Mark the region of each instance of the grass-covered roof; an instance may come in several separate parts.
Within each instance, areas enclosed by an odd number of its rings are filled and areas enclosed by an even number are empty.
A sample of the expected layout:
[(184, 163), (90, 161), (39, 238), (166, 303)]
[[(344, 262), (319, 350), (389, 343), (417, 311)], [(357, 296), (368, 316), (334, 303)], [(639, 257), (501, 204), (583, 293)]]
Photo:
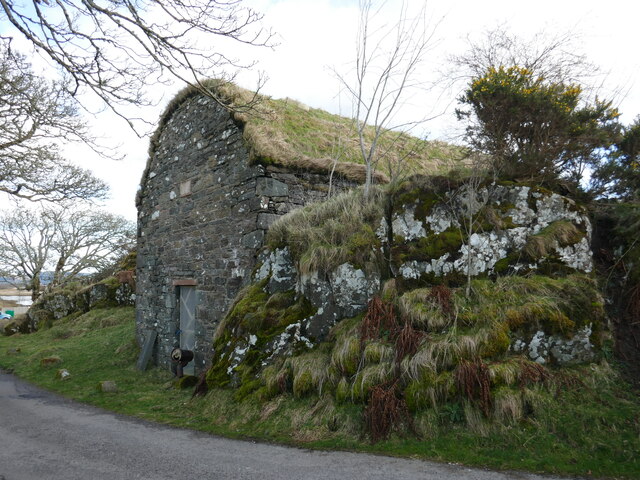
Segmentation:
[[(363, 181), (365, 172), (356, 129), (353, 120), (318, 109), (310, 108), (292, 99), (275, 99), (243, 89), (231, 83), (210, 80), (203, 83), (203, 88), (187, 87), (177, 94), (167, 107), (160, 119), (158, 129), (152, 138), (149, 153), (152, 158), (160, 134), (164, 126), (175, 110), (185, 101), (195, 95), (202, 95), (204, 90), (210, 91), (217, 100), (228, 108), (235, 120), (243, 125), (244, 138), (250, 151), (252, 160), (259, 163), (312, 171), (328, 172), (335, 168), (337, 174), (355, 181)], [(461, 148), (437, 141), (426, 141), (409, 135), (390, 131), (379, 141), (380, 160), (377, 167), (376, 182), (386, 183), (400, 164), (407, 173), (434, 173), (446, 170), (464, 155)], [(373, 128), (367, 135), (373, 138)]]

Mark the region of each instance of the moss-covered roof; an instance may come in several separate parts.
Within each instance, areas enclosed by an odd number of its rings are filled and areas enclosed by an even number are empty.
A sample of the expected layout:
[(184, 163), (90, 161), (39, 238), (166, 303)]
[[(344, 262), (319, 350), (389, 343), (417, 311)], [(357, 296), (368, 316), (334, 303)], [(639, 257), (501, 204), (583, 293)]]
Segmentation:
[[(151, 140), (149, 150), (149, 159), (153, 157), (159, 137), (166, 123), (179, 106), (193, 96), (208, 94), (227, 107), (235, 120), (243, 125), (243, 134), (253, 161), (257, 163), (320, 172), (330, 172), (335, 167), (335, 173), (348, 179), (363, 182), (365, 174), (357, 133), (353, 120), (318, 109), (310, 108), (292, 99), (275, 99), (246, 90), (227, 82), (208, 80), (199, 87), (190, 86), (180, 91), (168, 105), (160, 118), (158, 127)], [(396, 170), (401, 163), (406, 173), (435, 173), (447, 170), (464, 156), (463, 148), (436, 141), (427, 141), (405, 134), (392, 133), (394, 135), (382, 135), (378, 148), (381, 158), (378, 164), (375, 179), (378, 183), (384, 183), (397, 174)], [(373, 128), (366, 134), (373, 139)]]

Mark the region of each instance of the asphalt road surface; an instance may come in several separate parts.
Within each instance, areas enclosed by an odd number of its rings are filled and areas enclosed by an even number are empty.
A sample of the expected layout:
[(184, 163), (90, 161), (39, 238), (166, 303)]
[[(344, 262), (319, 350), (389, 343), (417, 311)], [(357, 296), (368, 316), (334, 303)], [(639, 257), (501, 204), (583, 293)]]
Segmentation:
[(7, 374), (0, 373), (0, 480), (24, 480), (73, 479), (94, 480), (169, 479), (173, 480), (236, 479), (284, 480), (297, 479), (443, 479), (495, 480), (510, 479), (544, 480), (550, 477), (512, 472), (493, 472), (437, 463), (342, 452), (319, 452), (251, 442), (231, 440), (186, 430), (168, 427), (126, 417), (83, 405), (42, 390)]

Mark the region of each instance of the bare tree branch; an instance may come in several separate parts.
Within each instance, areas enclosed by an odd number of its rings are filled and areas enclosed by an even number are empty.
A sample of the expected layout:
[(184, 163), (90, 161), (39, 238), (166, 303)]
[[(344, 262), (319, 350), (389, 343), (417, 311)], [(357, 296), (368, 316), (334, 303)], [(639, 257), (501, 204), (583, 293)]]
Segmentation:
[(174, 79), (202, 88), (202, 92), (217, 99), (214, 92), (202, 87), (201, 80), (213, 77), (228, 80), (234, 75), (229, 71), (251, 67), (252, 63), (243, 63), (222, 53), (221, 44), (228, 40), (252, 46), (270, 46), (273, 34), (260, 26), (262, 15), (252, 9), (243, 6), (241, 0), (62, 0), (19, 2), (12, 0), (0, 0), (0, 11), (22, 36), (34, 45), (37, 50), (52, 60), (71, 79), (64, 87), (73, 96), (86, 91), (94, 93), (113, 111), (133, 125), (133, 121), (124, 113), (123, 106), (148, 104), (144, 92), (148, 86)]
[(73, 199), (104, 198), (108, 187), (89, 172), (71, 164), (60, 155), (58, 148), (59, 142), (83, 142), (99, 152), (100, 148), (88, 134), (85, 126), (79, 117), (75, 103), (66, 93), (64, 87), (59, 83), (46, 81), (34, 75), (24, 57), (11, 52), (7, 42), (0, 42), (0, 191), (15, 197), (33, 200), (59, 201)]
[[(365, 187), (365, 198), (367, 198), (375, 169), (382, 156), (379, 147), (381, 137), (391, 135), (402, 135), (402, 131), (390, 131), (394, 128), (401, 129), (423, 123), (426, 119), (417, 120), (394, 125), (393, 120), (404, 100), (414, 88), (418, 88), (422, 84), (416, 77), (418, 70), (432, 45), (436, 27), (428, 21), (425, 1), (415, 17), (409, 15), (408, 2), (403, 2), (396, 23), (390, 26), (385, 24), (379, 27), (375, 27), (385, 3), (372, 0), (360, 0), (360, 18), (357, 36), (355, 69), (353, 82), (346, 76), (336, 72), (337, 76), (353, 100), (353, 115), (356, 121), (361, 155), (367, 169)], [(373, 135), (368, 135), (372, 127)]]

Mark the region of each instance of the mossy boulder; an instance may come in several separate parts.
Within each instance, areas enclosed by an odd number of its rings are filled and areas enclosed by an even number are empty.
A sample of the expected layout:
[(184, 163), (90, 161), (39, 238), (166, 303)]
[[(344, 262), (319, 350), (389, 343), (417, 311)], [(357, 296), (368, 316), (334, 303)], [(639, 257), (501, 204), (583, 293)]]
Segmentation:
[[(357, 403), (370, 409), (374, 395), (385, 396), (404, 412), (433, 411), (461, 422), (480, 417), (510, 424), (519, 421), (527, 410), (529, 389), (546, 388), (554, 373), (543, 365), (563, 366), (596, 360), (604, 322), (603, 301), (592, 274), (593, 264), (589, 247), (591, 227), (583, 209), (560, 195), (527, 185), (483, 185), (473, 194), (460, 182), (445, 190), (443, 182), (414, 181), (374, 195), (372, 206), (353, 193), (279, 220), (269, 248), (262, 252), (250, 285), (240, 294), (215, 335), (213, 364), (206, 377), (210, 387), (234, 387), (236, 400), (251, 396), (261, 401), (286, 393), (297, 398), (328, 395), (338, 403)], [(351, 221), (344, 213), (354, 211), (365, 218)], [(347, 235), (345, 223), (354, 230)]]
[(26, 315), (17, 315), (11, 319), (3, 320), (1, 321), (0, 326), (1, 331), (4, 335), (9, 336), (20, 333), (29, 333), (33, 330), (29, 319)]

